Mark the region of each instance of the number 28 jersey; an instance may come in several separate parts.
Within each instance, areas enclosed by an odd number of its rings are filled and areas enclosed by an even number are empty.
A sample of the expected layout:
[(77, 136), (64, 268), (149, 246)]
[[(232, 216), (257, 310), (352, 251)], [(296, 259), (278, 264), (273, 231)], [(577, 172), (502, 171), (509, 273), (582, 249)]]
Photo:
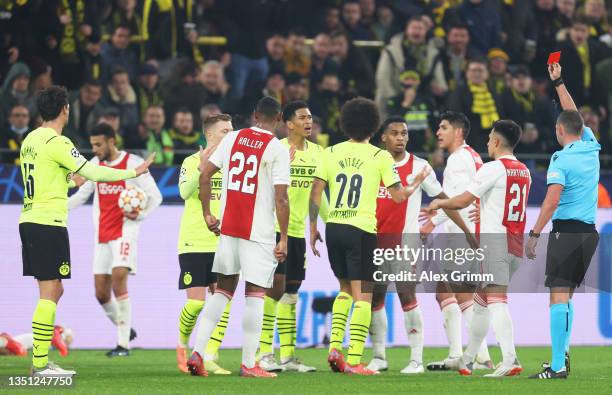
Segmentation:
[(522, 258), (522, 243), (526, 220), (526, 207), (531, 181), (530, 172), (524, 164), (511, 155), (506, 155), (486, 163), (479, 169), (473, 182), (466, 190), (475, 196), (481, 198), (481, 210), (480, 214), (481, 230), (482, 234), (508, 234), (508, 252)]
[(351, 225), (370, 233), (376, 233), (377, 229), (376, 211), (379, 186), (389, 187), (400, 182), (393, 158), (389, 153), (370, 144), (359, 143), (348, 141), (327, 148), (324, 152), (323, 157), (316, 170), (314, 176), (328, 183), (330, 192), (330, 205), (328, 217), (328, 222)]
[(222, 170), (223, 177), (220, 216), (220, 226), (221, 234), (267, 244), (275, 244), (275, 185), (290, 185), (290, 167), (289, 152), (271, 132), (256, 127), (230, 132), (222, 141), (208, 160)]

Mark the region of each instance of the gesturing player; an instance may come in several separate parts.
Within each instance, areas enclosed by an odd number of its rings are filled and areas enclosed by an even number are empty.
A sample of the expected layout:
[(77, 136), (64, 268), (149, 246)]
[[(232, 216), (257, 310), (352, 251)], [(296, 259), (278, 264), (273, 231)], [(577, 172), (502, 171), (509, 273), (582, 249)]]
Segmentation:
[(33, 315), (32, 324), (32, 331), (34, 335), (32, 374), (44, 376), (53, 375), (74, 375), (75, 371), (65, 370), (48, 360), (48, 350), (53, 336), (56, 307), (63, 292), (63, 286), (61, 280), (70, 278), (70, 256), (68, 234), (66, 226), (67, 216), (68, 187), (71, 183), (70, 174), (75, 172), (93, 181), (116, 181), (136, 177), (147, 172), (154, 155), (134, 169), (116, 169), (94, 165), (88, 162), (61, 132), (69, 119), (68, 93), (63, 87), (52, 86), (38, 93), (37, 108), (43, 122), (41, 126), (30, 133), (22, 143), (20, 154), (22, 176), (25, 187), (23, 208), (20, 218), (19, 230), (22, 244), (23, 266), (23, 275), (36, 277), (39, 290), (39, 300)]
[[(330, 209), (326, 231), (328, 256), (334, 273), (340, 284), (340, 292), (334, 301), (332, 313), (332, 329), (328, 359), (331, 369), (336, 372), (363, 375), (371, 375), (379, 373), (362, 366), (361, 360), (371, 318), (373, 267), (373, 252), (377, 245), (376, 226), (376, 201), (381, 183), (386, 187), (395, 202), (405, 201), (418, 187), (428, 174), (425, 168), (416, 176), (412, 185), (404, 188), (395, 169), (393, 159), (389, 153), (368, 143), (377, 130), (380, 120), (378, 109), (373, 101), (361, 97), (349, 101), (342, 107), (340, 119), (341, 128), (349, 140), (326, 149), (316, 170), (311, 193), (309, 213), (310, 223), (310, 243), (314, 254), (320, 256), (315, 243), (321, 238), (316, 226), (323, 189), (329, 183), (330, 193)], [(350, 345), (346, 363), (342, 352), (342, 346), (346, 323), (353, 300), (355, 301), (350, 323)]]
[[(305, 221), (308, 213), (308, 205), (313, 176), (319, 158), (324, 151), (320, 146), (307, 140), (312, 128), (312, 116), (306, 103), (302, 101), (294, 101), (285, 106), (282, 116), (288, 131), (288, 137), (280, 142), (290, 150), (291, 170), (291, 182), (288, 193), (291, 210), (288, 232), (287, 259), (279, 263), (276, 269), (273, 286), (267, 291), (264, 303), (264, 320), (260, 342), (260, 366), (267, 371), (288, 371), (307, 372), (316, 371), (314, 367), (305, 365), (295, 357), (296, 325), (296, 306), (298, 299), (298, 291), (305, 277), (306, 263)], [(276, 363), (273, 350), (274, 328), (275, 320), (278, 329), (281, 364)], [(279, 229), (277, 224), (277, 241), (280, 237)]]
[[(289, 151), (274, 137), (273, 132), (280, 120), (280, 104), (271, 97), (264, 97), (258, 101), (255, 111), (256, 126), (229, 133), (204, 165), (200, 179), (200, 194), (204, 218), (210, 230), (221, 235), (213, 265), (213, 272), (218, 273), (217, 289), (204, 308), (194, 351), (188, 362), (188, 367), (192, 375), (207, 376), (201, 355), (228, 302), (232, 299), (240, 274), (246, 283), (246, 299), (242, 325), (243, 339), (242, 364), (240, 368), (240, 376), (271, 378), (276, 377), (275, 373), (266, 372), (256, 363), (255, 358), (262, 327), (264, 298), (266, 289), (272, 286), (277, 261), (284, 261), (287, 254), (287, 231), (289, 219), (289, 205), (287, 191), (289, 183)], [(211, 178), (220, 168), (223, 172), (222, 197), (220, 221), (211, 213), (210, 205), (211, 195)], [(280, 238), (275, 248), (275, 210), (280, 230)]]
[[(421, 205), (422, 190), (431, 197), (446, 198), (441, 186), (427, 161), (407, 152), (406, 147), (409, 140), (407, 122), (401, 117), (389, 117), (380, 128), (382, 134), (381, 138), (386, 149), (392, 156), (403, 186), (409, 186), (415, 174), (419, 174), (423, 169), (427, 169), (428, 175), (407, 201), (395, 203), (382, 183), (379, 190), (376, 209), (377, 229), (380, 243), (386, 244), (394, 238), (403, 234), (409, 236), (403, 241), (412, 247), (417, 240), (416, 249), (420, 244), (418, 216)], [(423, 328), (423, 319), (416, 295), (415, 288), (416, 283), (395, 284), (404, 314), (404, 323), (411, 351), (409, 363), (400, 373), (415, 374), (424, 372), (422, 361), (424, 333)], [(389, 369), (385, 356), (385, 340), (387, 333), (387, 317), (385, 307), (386, 284), (377, 283), (374, 289), (372, 308), (372, 319), (370, 329), (373, 351), (373, 358), (367, 368), (376, 371), (383, 371)], [(454, 210), (446, 210), (447, 215), (467, 234), (473, 238), (458, 212)], [(388, 247), (395, 248), (397, 242)]]
[(570, 372), (570, 362), (569, 349), (574, 313), (574, 305), (572, 299), (575, 289), (582, 284), (599, 241), (599, 235), (595, 226), (597, 210), (599, 171), (600, 171), (599, 154), (601, 147), (591, 129), (585, 126), (582, 118), (561, 77), (561, 66), (557, 63), (549, 65), (548, 71), (559, 98), (563, 110), (556, 121), (556, 138), (563, 149), (553, 153), (547, 173), (547, 193), (534, 227), (529, 233), (530, 237), (525, 250), (529, 259), (534, 259), (539, 236), (546, 223), (552, 218), (552, 231), (548, 240), (546, 262), (546, 279), (545, 284), (550, 290), (550, 326), (552, 357), (550, 364), (545, 364), (543, 371), (530, 376), (531, 379), (566, 379)]
[[(117, 346), (105, 354), (110, 357), (129, 356), (129, 342), (136, 336), (131, 326), (131, 304), (128, 292), (128, 275), (135, 275), (137, 270), (137, 242), (141, 221), (162, 203), (162, 196), (153, 178), (150, 173), (132, 180), (123, 180), (112, 182), (101, 182), (87, 181), (68, 199), (68, 208), (72, 209), (86, 203), (93, 192), (93, 216), (95, 241), (93, 269), (96, 298), (112, 322), (117, 328)], [(124, 169), (131, 168), (143, 163), (143, 159), (133, 154), (118, 150), (115, 144), (115, 133), (112, 127), (102, 122), (90, 132), (90, 141), (95, 157), (91, 160), (92, 164), (115, 169)], [(130, 185), (138, 187), (143, 190), (148, 199), (146, 208), (140, 212), (126, 213), (118, 205), (119, 194)]]
[[(203, 129), (207, 144), (206, 149), (185, 158), (181, 167), (179, 181), (180, 196), (185, 200), (185, 206), (181, 220), (178, 244), (180, 270), (179, 281), (179, 289), (186, 289), (187, 300), (181, 311), (179, 321), (179, 343), (177, 347), (177, 362), (179, 370), (188, 373), (186, 351), (193, 328), (204, 305), (207, 286), (213, 294), (216, 281), (216, 274), (212, 272), (213, 261), (218, 242), (218, 236), (208, 230), (203, 219), (202, 206), (199, 196), (200, 165), (206, 160), (221, 141), (232, 129), (231, 117), (225, 113), (207, 117), (203, 122)], [(220, 367), (214, 360), (227, 328), (231, 303), (228, 303), (221, 319), (207, 345), (204, 357), (205, 370), (214, 374), (229, 374), (232, 373)], [(211, 212), (218, 216), (221, 204), (221, 192), (222, 174), (218, 172), (211, 177)]]
[(494, 123), (487, 145), (489, 156), (496, 159), (485, 164), (479, 169), (473, 182), (468, 186), (466, 191), (449, 199), (437, 199), (431, 202), (429, 209), (434, 210), (439, 208), (456, 209), (466, 208), (478, 198), (481, 198), (481, 245), (485, 250), (482, 272), (494, 276), (492, 281), (481, 283), (476, 300), (473, 322), (470, 328), (470, 340), (459, 363), (459, 374), (471, 376), (474, 359), (488, 331), (491, 322), (503, 356), (502, 362), (493, 373), (485, 375), (485, 377), (500, 377), (517, 375), (523, 370), (518, 361), (514, 345), (513, 324), (507, 305), (507, 288), (513, 274), (518, 268), (523, 256), (523, 237), (526, 220), (526, 204), (531, 183), (529, 169), (512, 154), (521, 137), (521, 129), (514, 121), (500, 120)]
[[(480, 155), (471, 148), (465, 141), (470, 131), (470, 123), (466, 116), (460, 113), (450, 111), (442, 114), (437, 134), (439, 146), (450, 153), (443, 175), (443, 189), (446, 194), (451, 197), (461, 194), (474, 179), (477, 171), (483, 163)], [(441, 370), (456, 369), (459, 358), (462, 354), (462, 337), (461, 318), (462, 314), (469, 333), (473, 315), (473, 300), (474, 286), (467, 284), (457, 284), (443, 281), (437, 283), (436, 298), (441, 310), (444, 320), (444, 326), (449, 345), (449, 355), (445, 360), (427, 364), (427, 370)], [(463, 232), (460, 228), (453, 223), (448, 222), (448, 217), (443, 211), (424, 222), (420, 232), (429, 235), (436, 225), (445, 223), (444, 232), (451, 234)], [(493, 364), (485, 341), (478, 353), (477, 363), (473, 366), (477, 369), (493, 369)], [(470, 207), (459, 211), (464, 221), (469, 227), (471, 232), (477, 235), (480, 233), (480, 225), (471, 221), (470, 216)], [(449, 262), (444, 269), (448, 272), (455, 271), (457, 267), (454, 262)], [(456, 240), (451, 236), (451, 242)]]

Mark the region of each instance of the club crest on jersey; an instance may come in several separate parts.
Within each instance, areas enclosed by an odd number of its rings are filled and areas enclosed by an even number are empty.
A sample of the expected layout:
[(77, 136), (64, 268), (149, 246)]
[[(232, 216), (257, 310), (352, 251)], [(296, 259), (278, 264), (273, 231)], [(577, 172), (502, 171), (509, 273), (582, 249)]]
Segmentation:
[(183, 277), (183, 282), (185, 285), (189, 285), (191, 284), (193, 279), (192, 278), (192, 274), (191, 276), (190, 272), (186, 272)]
[(67, 262), (63, 262), (61, 266), (59, 268), (59, 273), (63, 276), (65, 276), (69, 274), (70, 272), (70, 266)]

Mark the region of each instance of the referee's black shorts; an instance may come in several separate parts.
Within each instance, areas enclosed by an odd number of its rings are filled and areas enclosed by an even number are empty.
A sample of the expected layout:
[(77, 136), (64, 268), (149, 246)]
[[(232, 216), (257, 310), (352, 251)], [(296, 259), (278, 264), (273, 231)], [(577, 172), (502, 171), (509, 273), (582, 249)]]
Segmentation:
[(40, 281), (69, 279), (71, 275), (70, 252), (68, 232), (66, 227), (46, 225), (34, 223), (20, 223), (19, 230), (22, 246), (23, 276), (32, 276)]
[[(285, 262), (279, 262), (276, 269), (275, 274), (286, 274), (286, 281), (301, 281), (305, 280), (306, 262), (305, 258), (306, 254), (306, 247), (305, 238), (300, 238), (288, 236), (287, 249), (287, 256)], [(280, 241), (280, 233), (276, 233), (276, 242)]]
[(596, 250), (599, 240), (599, 235), (594, 224), (589, 224), (575, 220), (553, 220), (553, 229), (548, 238), (546, 268), (546, 278), (545, 285), (550, 288), (557, 287), (563, 287), (576, 288), (581, 285), (588, 270), (592, 258)]
[(330, 264), (336, 278), (340, 279), (355, 280), (359, 280), (373, 282), (374, 267), (373, 260), (374, 250), (377, 246), (377, 234), (368, 232), (353, 226), (345, 224), (327, 223), (326, 228), (326, 242)]

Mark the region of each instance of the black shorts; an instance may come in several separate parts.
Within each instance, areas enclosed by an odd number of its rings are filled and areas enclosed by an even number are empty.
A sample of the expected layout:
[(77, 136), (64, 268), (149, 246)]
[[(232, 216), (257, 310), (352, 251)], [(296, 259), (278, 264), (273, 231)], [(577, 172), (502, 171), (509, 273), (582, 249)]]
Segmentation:
[(574, 220), (554, 220), (553, 227), (548, 239), (546, 267), (546, 280), (545, 285), (550, 288), (555, 287), (566, 287), (575, 288), (581, 285), (588, 270), (592, 258), (596, 250), (599, 240), (599, 235), (594, 225)]
[(35, 223), (20, 223), (19, 230), (22, 246), (23, 276), (32, 276), (39, 280), (69, 279), (71, 275), (70, 252), (68, 232), (66, 227), (37, 224)]
[[(306, 246), (305, 239), (288, 236), (287, 249), (287, 259), (283, 262), (279, 262), (276, 269), (275, 274), (286, 274), (286, 281), (302, 281), (305, 279), (306, 263), (305, 257), (306, 253)], [(280, 233), (276, 233), (277, 244), (280, 239)]]
[(195, 287), (206, 287), (216, 282), (217, 280), (217, 274), (212, 272), (212, 269), (215, 253), (184, 253), (179, 255), (179, 262), (181, 271), (179, 278), (179, 289), (185, 289)]
[(377, 234), (366, 232), (356, 227), (344, 224), (328, 223), (326, 226), (326, 242), (330, 264), (335, 276), (339, 279), (373, 281), (374, 266), (373, 261), (374, 250), (377, 245)]

